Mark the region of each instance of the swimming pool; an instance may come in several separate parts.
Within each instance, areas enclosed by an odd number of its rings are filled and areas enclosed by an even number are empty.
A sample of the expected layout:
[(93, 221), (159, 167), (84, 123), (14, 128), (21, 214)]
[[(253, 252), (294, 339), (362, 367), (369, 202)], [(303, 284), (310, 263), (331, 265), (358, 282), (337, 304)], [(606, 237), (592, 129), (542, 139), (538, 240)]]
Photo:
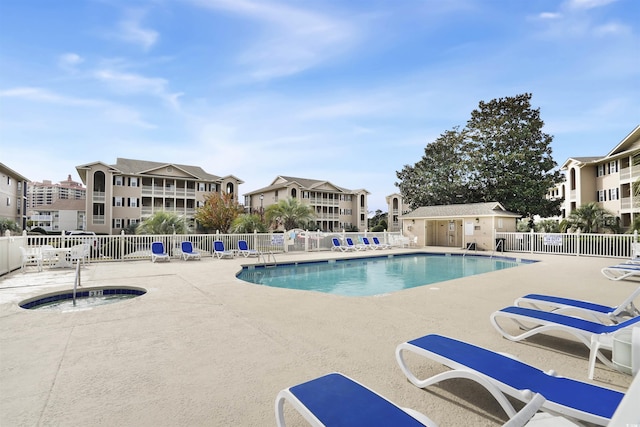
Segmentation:
[(514, 267), (534, 261), (520, 260), (513, 258), (442, 254), (420, 254), (389, 255), (374, 257), (280, 264), (275, 267), (256, 266), (245, 266), (237, 276), (241, 280), (257, 284), (275, 287), (322, 292), (347, 296), (368, 296), (384, 294), (401, 290)]

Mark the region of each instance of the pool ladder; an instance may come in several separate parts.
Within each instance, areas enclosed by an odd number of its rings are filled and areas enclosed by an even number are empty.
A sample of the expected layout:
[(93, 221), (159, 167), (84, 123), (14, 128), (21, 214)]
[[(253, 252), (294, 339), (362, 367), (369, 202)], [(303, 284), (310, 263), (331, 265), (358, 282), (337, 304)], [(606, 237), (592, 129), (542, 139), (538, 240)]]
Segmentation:
[(258, 261), (259, 263), (261, 259), (263, 264), (266, 267), (269, 263), (270, 260), (272, 260), (272, 265), (274, 266), (278, 265), (274, 254), (270, 251), (266, 253), (260, 252), (258, 257)]
[(468, 242), (463, 254), (463, 258), (473, 247), (473, 251), (477, 253), (477, 244), (476, 240), (471, 241), (473, 242)]
[(75, 277), (73, 293), (73, 306), (76, 306), (76, 300), (77, 286), (81, 286), (80, 259), (77, 260), (77, 261)]

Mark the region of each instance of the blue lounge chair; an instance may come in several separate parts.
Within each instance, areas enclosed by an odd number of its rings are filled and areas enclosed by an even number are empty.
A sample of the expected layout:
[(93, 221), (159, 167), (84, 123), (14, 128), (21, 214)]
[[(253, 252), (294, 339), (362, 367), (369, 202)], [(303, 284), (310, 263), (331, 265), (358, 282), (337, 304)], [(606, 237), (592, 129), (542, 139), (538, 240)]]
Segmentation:
[(346, 246), (352, 250), (360, 251), (361, 250), (365, 250), (366, 248), (365, 246), (361, 244), (355, 245), (352, 239), (351, 238), (347, 238), (345, 239), (346, 243)]
[[(313, 426), (342, 427), (366, 427), (398, 427), (421, 426), (438, 427), (432, 420), (420, 412), (407, 408), (400, 407), (374, 391), (354, 380), (340, 373), (332, 373), (286, 389), (278, 393), (276, 400), (275, 409), (277, 426), (285, 427), (284, 412), (284, 403), (287, 402), (300, 413), (309, 424)], [(513, 418), (505, 425), (510, 427), (521, 426), (531, 419), (544, 402), (544, 397), (538, 394)]]
[(386, 243), (381, 243), (378, 238), (379, 237), (372, 237), (373, 243), (373, 245), (379, 248), (384, 249), (391, 249), (391, 245)]
[(340, 252), (352, 251), (356, 249), (353, 247), (348, 247), (341, 244), (339, 239), (337, 238), (332, 238), (332, 246), (331, 250), (334, 251), (342, 251)]
[[(640, 326), (640, 315), (613, 325), (607, 325), (557, 313), (521, 307), (510, 306), (495, 312), (490, 316), (490, 322), (503, 337), (513, 341), (519, 341), (535, 335), (547, 332), (564, 332), (574, 337), (591, 349), (593, 340), (597, 338), (601, 343), (612, 339), (614, 333), (627, 328), (631, 328), (635, 325)], [(512, 321), (517, 328), (524, 331), (516, 335), (510, 334), (499, 322), (505, 319)], [(611, 361), (598, 350), (592, 356), (596, 357), (607, 366), (613, 366)]]
[(362, 243), (365, 249), (376, 250), (380, 249), (379, 248), (378, 246), (372, 244), (367, 237), (363, 237), (362, 239)]
[(637, 262), (631, 263), (627, 262), (603, 268), (601, 271), (604, 276), (611, 280), (619, 281), (620, 280), (624, 280), (638, 276), (640, 276), (640, 264), (636, 263)]
[(165, 252), (164, 244), (161, 242), (153, 242), (152, 245), (151, 260), (152, 262), (156, 262), (157, 260), (170, 261), (170, 257), (169, 257), (168, 253)]
[[(511, 418), (516, 412), (507, 397), (511, 397), (521, 401), (525, 389), (535, 394), (541, 394), (546, 399), (541, 409), (569, 418), (601, 425), (607, 425), (625, 395), (621, 392), (572, 379), (556, 376), (552, 373), (547, 373), (512, 357), (498, 353), (470, 344), (443, 336), (431, 334), (400, 344), (396, 349), (396, 359), (402, 371), (413, 384), (421, 388), (452, 378), (463, 378), (475, 381), (487, 389)], [(405, 350), (445, 365), (452, 369), (423, 380), (416, 377), (406, 365), (403, 354)]]
[(618, 323), (630, 317), (634, 317), (640, 315), (640, 311), (634, 306), (634, 301), (640, 294), (640, 285), (636, 290), (627, 297), (622, 303), (617, 306), (607, 306), (586, 301), (548, 295), (536, 294), (529, 294), (515, 300), (514, 305), (522, 307), (530, 306), (538, 310), (545, 310), (563, 314), (578, 314), (592, 320), (605, 324), (614, 323)]
[(183, 241), (181, 244), (181, 254), (182, 258), (186, 261), (190, 259), (201, 260), (201, 254), (200, 252), (193, 249), (193, 244), (189, 241)]
[(234, 252), (229, 250), (226, 250), (223, 242), (219, 240), (215, 240), (217, 241), (214, 241), (214, 245), (213, 256), (219, 258), (217, 259), (226, 258), (234, 258)]
[(247, 242), (244, 240), (239, 240), (238, 243), (238, 254), (243, 256), (246, 257), (256, 257), (260, 255), (260, 252), (254, 249), (249, 249)]

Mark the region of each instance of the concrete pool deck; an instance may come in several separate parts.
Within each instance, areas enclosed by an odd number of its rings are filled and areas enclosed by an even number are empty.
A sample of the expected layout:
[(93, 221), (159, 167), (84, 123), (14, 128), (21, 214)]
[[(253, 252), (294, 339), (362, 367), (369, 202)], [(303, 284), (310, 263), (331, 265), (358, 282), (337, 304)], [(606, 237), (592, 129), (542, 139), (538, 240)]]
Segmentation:
[[(599, 269), (617, 263), (618, 259), (508, 253), (504, 256), (538, 260), (532, 264), (373, 297), (347, 297), (254, 285), (234, 278), (242, 265), (256, 263), (255, 258), (216, 259), (204, 258), (200, 261), (93, 263), (82, 268), (82, 287), (111, 285), (143, 287), (149, 291), (144, 296), (84, 311), (68, 312), (25, 310), (17, 306), (21, 300), (74, 286), (72, 269), (16, 272), (0, 277), (0, 426), (275, 426), (274, 401), (279, 390), (336, 370), (348, 375), (400, 405), (418, 410), (442, 426), (469, 425), (501, 425), (507, 418), (488, 392), (467, 380), (453, 380), (421, 390), (407, 382), (396, 362), (394, 352), (399, 343), (430, 333), (446, 335), (494, 350), (510, 353), (536, 367), (587, 382), (588, 348), (565, 335), (537, 337), (518, 344), (504, 339), (489, 324), (489, 315), (527, 293), (544, 293), (586, 299), (615, 306), (640, 285), (632, 280), (616, 282), (604, 278)], [(625, 392), (632, 378), (597, 363), (593, 383)], [(278, 261), (350, 257), (354, 253), (317, 252), (277, 255)], [(425, 376), (447, 370), (442, 365), (426, 361), (415, 366)], [(286, 412), (290, 426), (305, 425), (288, 407)], [(371, 251), (354, 256), (410, 252), (406, 248), (387, 251)], [(414, 251), (436, 252), (443, 248), (426, 248)]]

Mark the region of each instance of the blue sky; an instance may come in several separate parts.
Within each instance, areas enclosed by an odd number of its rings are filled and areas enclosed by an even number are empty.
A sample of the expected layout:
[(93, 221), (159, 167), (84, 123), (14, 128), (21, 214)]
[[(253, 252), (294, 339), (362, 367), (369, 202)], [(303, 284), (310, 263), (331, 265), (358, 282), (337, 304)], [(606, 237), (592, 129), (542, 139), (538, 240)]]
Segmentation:
[(546, 132), (554, 136), (553, 157), (560, 166), (570, 156), (604, 155), (640, 123), (640, 1), (634, 0), (404, 0), (400, 1), (366, 0), (265, 1), (251, 0), (0, 0), (0, 161), (32, 181), (78, 179), (75, 166), (96, 161), (112, 164), (119, 157), (197, 165), (218, 176), (232, 174), (245, 181), (240, 194), (266, 186), (278, 175), (326, 179), (341, 187), (370, 190), (369, 209), (386, 211), (385, 196), (396, 191), (396, 171), (421, 159), (425, 145), (455, 126), (464, 126), (480, 101), (532, 92), (532, 106), (540, 109)]

